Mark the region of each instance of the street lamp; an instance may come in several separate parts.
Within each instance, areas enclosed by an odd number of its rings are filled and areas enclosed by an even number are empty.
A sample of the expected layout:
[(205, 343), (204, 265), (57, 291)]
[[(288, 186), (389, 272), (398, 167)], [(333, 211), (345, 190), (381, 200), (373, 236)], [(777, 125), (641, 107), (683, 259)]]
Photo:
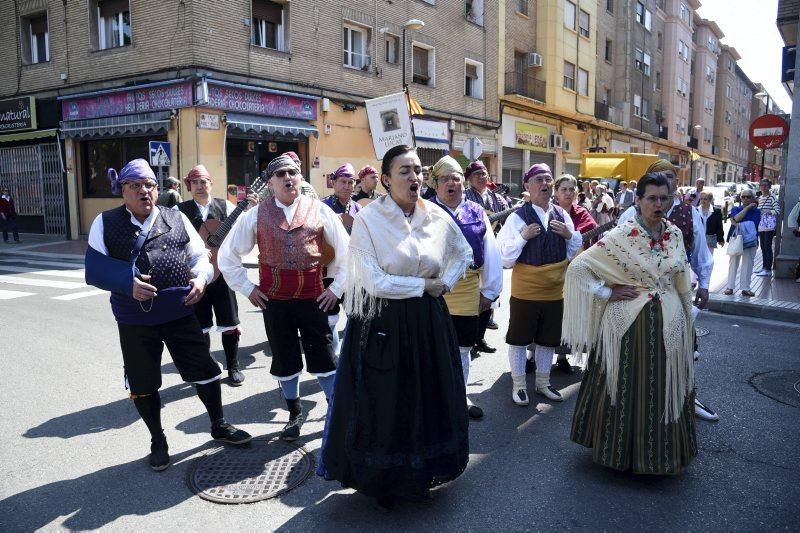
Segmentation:
[(697, 146), (697, 137), (693, 137), (695, 131), (699, 131), (703, 127), (698, 124), (692, 127), (692, 133), (690, 136), (690, 140), (689, 144), (691, 149), (690, 162), (690, 185), (694, 185), (694, 151)]
[[(767, 92), (764, 91), (754, 94), (754, 98), (760, 98), (766, 97), (765, 115), (769, 113), (770, 96)], [(760, 175), (759, 179), (764, 179), (765, 161), (766, 149), (761, 150), (761, 156)]]
[(424, 27), (424, 21), (417, 19), (410, 19), (403, 25), (402, 36), (402, 52), (403, 56), (402, 67), (402, 80), (403, 88), (407, 93), (406, 72), (406, 32), (410, 31), (414, 32), (418, 31)]

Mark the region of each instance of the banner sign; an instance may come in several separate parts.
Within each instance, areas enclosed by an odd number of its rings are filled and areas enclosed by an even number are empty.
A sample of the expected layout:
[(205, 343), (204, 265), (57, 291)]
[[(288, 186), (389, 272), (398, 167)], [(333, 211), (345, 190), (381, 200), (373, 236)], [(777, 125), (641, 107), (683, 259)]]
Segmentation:
[(413, 118), (414, 132), (416, 139), (448, 144), (450, 143), (449, 132), (449, 122), (435, 121), (416, 118)]
[(549, 151), (549, 132), (548, 128), (518, 121), (515, 124), (515, 148), (537, 151)]
[(232, 112), (279, 117), (304, 120), (315, 120), (317, 116), (317, 104), (314, 99), (280, 94), (215, 84), (209, 80), (207, 84), (207, 92), (208, 106)]
[(406, 94), (402, 92), (365, 101), (368, 118), (375, 151), (377, 159), (382, 159), (386, 152), (392, 147), (403, 144), (413, 146), (414, 142), (408, 108)]
[(174, 109), (193, 106), (193, 94), (191, 81), (169, 85), (143, 88), (64, 100), (62, 104), (62, 115), (64, 120), (88, 119)]
[(35, 129), (37, 128), (35, 97), (29, 96), (0, 101), (0, 132), (5, 132)]

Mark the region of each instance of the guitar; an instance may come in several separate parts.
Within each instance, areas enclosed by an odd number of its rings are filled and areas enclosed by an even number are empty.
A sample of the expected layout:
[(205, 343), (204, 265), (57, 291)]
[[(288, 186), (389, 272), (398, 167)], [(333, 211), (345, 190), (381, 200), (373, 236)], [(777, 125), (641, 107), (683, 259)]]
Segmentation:
[[(212, 283), (219, 277), (220, 273), (217, 264), (217, 257), (218, 249), (240, 215), (246, 209), (249, 204), (249, 199), (240, 200), (235, 209), (222, 222), (215, 219), (206, 220), (200, 227), (198, 232), (203, 239), (207, 248), (210, 252), (210, 261), (214, 269)], [(267, 181), (259, 177), (249, 186), (254, 194), (259, 194), (267, 185)]]
[(586, 245), (590, 240), (603, 233), (611, 229), (616, 226), (617, 222), (616, 220), (612, 220), (612, 221), (582, 233), (583, 244)]
[(509, 199), (516, 201), (517, 205), (503, 210), (496, 213), (484, 207), (484, 209), (488, 217), (492, 229), (496, 229), (497, 225), (504, 222), (511, 214), (515, 212), (524, 205), (521, 199), (513, 198)]

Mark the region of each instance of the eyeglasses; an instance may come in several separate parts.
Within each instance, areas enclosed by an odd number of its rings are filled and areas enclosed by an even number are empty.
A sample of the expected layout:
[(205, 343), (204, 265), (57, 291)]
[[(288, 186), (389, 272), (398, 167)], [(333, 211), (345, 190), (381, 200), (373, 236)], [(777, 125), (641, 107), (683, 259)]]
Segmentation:
[(669, 196), (658, 196), (652, 195), (644, 197), (647, 202), (654, 205), (659, 203), (662, 204), (669, 202), (672, 198)]
[(532, 178), (532, 182), (539, 184), (548, 183), (552, 183), (554, 182), (554, 178), (549, 176), (543, 178), (541, 177)]
[(157, 183), (148, 181), (145, 182), (139, 181), (135, 182), (130, 182), (125, 184), (132, 190), (137, 192), (143, 189), (148, 190), (148, 191), (157, 189), (158, 186)]
[(288, 176), (286, 175), (293, 177), (299, 174), (298, 170), (289, 168), (291, 169), (282, 169), (278, 170), (273, 173), (273, 176), (281, 178)]
[(755, 197), (752, 195), (741, 195), (741, 199), (751, 199)]
[(192, 185), (196, 185), (201, 186), (207, 185), (211, 183), (209, 180), (205, 179), (195, 179), (190, 181), (191, 186)]

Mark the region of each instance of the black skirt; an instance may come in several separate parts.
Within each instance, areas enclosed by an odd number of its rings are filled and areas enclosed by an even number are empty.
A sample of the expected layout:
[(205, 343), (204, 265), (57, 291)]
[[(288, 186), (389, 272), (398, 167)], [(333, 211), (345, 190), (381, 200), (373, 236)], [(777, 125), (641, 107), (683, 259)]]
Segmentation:
[(465, 469), (469, 458), (468, 441), (468, 419), (462, 370), (455, 332), (443, 298), (435, 299), (427, 294), (422, 297), (399, 300), (384, 300), (377, 317), (367, 321), (355, 318), (349, 318), (337, 371), (334, 397), (327, 423), (318, 474), (340, 481), (342, 485), (372, 496), (413, 495), (458, 477)]

